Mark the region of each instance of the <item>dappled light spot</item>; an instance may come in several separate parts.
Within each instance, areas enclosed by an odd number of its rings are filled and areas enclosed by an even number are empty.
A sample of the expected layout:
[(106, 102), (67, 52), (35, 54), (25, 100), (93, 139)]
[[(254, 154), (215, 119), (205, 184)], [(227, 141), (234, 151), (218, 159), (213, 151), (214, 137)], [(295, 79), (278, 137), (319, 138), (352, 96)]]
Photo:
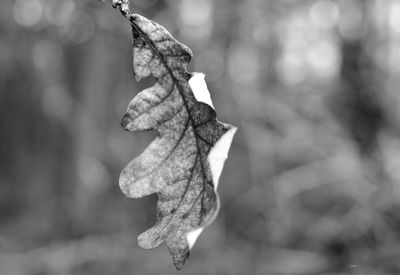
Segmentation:
[(283, 83), (287, 85), (293, 85), (297, 84), (301, 82), (305, 79), (306, 75), (305, 76), (306, 71), (304, 69), (304, 60), (302, 56), (294, 51), (290, 52), (286, 52), (279, 60), (277, 64), (277, 70), (279, 79)]
[(72, 0), (64, 0), (59, 3), (59, 5), (53, 7), (49, 5), (46, 10), (46, 15), (51, 23), (60, 27), (65, 26), (69, 24), (73, 17), (74, 12), (76, 8), (76, 3)]
[(203, 41), (211, 34), (213, 22), (213, 16), (212, 18), (213, 8), (213, 3), (209, 0), (182, 0), (179, 6), (180, 14), (179, 12), (180, 19), (182, 26), (182, 31), (185, 36), (192, 40)]
[(336, 3), (331, 1), (321, 0), (323, 1), (318, 1), (314, 3), (311, 7), (310, 12), (310, 17), (313, 24), (318, 27), (324, 29), (328, 29), (332, 28), (337, 24), (340, 14), (338, 7)]
[(42, 18), (43, 14), (43, 8), (42, 3), (38, 0), (18, 0), (14, 3), (13, 10), (13, 16), (16, 23), (24, 27), (32, 27), (39, 23)]
[(211, 17), (213, 8), (212, 4), (210, 0), (182, 0), (180, 6), (180, 16), (183, 23), (187, 25), (198, 26), (206, 23)]
[(353, 1), (341, 1), (341, 14), (338, 25), (341, 36), (346, 39), (357, 39), (362, 37), (365, 33), (365, 29), (362, 22), (363, 18), (362, 14), (358, 7), (354, 3)]
[(388, 19), (390, 28), (395, 32), (399, 34), (400, 34), (400, 2), (392, 2), (389, 11), (389, 15)]
[(327, 41), (321, 41), (309, 50), (307, 54), (307, 61), (314, 74), (319, 77), (326, 78), (331, 78), (337, 76), (340, 68), (340, 61), (339, 50), (336, 45), (331, 42)]

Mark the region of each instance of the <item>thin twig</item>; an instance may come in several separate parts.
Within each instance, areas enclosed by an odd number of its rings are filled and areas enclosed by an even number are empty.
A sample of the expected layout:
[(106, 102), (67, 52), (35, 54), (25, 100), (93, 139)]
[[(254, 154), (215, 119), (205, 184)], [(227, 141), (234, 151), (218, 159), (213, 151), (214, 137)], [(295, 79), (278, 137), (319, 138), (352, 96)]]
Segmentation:
[(130, 19), (131, 13), (129, 5), (129, 0), (112, 0), (112, 6), (115, 8), (119, 9), (123, 16), (129, 19)]

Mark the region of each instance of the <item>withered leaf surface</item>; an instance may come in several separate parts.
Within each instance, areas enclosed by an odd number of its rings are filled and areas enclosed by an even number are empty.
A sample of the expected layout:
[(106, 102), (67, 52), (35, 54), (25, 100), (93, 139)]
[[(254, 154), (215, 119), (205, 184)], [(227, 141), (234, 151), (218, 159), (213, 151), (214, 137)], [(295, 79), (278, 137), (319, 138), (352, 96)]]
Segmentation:
[[(170, 251), (177, 269), (181, 269), (196, 238), (203, 228), (212, 222), (218, 212), (219, 201), (216, 189), (224, 161), (236, 128), (230, 125), (221, 123), (216, 120), (216, 113), (211, 106), (197, 100), (188, 81), (196, 75), (187, 72), (186, 67), (192, 56), (191, 50), (176, 40), (161, 26), (139, 15), (133, 14), (129, 17), (132, 26), (133, 40), (133, 63), (134, 73), (137, 81), (151, 75), (157, 80), (155, 85), (139, 93), (130, 103), (121, 123), (125, 129), (130, 131), (157, 130), (158, 136), (141, 155), (130, 162), (122, 171), (120, 177), (120, 186), (125, 195), (134, 198), (139, 198), (154, 193), (158, 193), (157, 212), (157, 221), (155, 226), (142, 233), (138, 238), (139, 246), (148, 249), (154, 248), (165, 242)], [(208, 93), (202, 89), (199, 93)]]

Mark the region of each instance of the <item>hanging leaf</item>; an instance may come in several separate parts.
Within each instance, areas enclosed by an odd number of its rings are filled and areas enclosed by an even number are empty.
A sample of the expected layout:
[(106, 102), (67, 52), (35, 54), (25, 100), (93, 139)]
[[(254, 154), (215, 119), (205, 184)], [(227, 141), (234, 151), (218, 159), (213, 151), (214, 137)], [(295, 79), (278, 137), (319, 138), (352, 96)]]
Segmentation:
[(127, 197), (138, 198), (154, 193), (158, 195), (156, 224), (138, 237), (139, 246), (148, 249), (154, 248), (165, 242), (170, 251), (177, 270), (182, 268), (196, 239), (204, 227), (210, 224), (216, 216), (219, 208), (219, 198), (215, 190), (236, 128), (230, 125), (218, 122), (204, 79), (204, 75), (188, 73), (186, 67), (192, 56), (191, 50), (176, 40), (161, 26), (139, 15), (127, 14), (132, 26), (133, 42), (133, 63), (134, 73), (137, 80), (150, 76), (154, 77), (157, 81), (155, 85), (141, 92), (131, 101), (120, 125), (129, 131), (157, 130), (158, 136), (142, 154), (130, 162), (123, 170), (120, 176), (120, 188)]

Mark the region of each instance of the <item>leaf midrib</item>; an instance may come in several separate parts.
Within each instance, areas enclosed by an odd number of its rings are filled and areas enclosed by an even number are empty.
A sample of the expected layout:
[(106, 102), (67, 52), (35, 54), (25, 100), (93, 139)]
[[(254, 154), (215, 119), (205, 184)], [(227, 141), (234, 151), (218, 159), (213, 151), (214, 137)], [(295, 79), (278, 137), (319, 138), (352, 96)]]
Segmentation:
[[(190, 109), (187, 101), (184, 95), (183, 89), (178, 81), (174, 75), (171, 69), (166, 62), (164, 56), (157, 49), (153, 42), (148, 36), (133, 20), (133, 15), (131, 15), (129, 19), (132, 25), (135, 29), (145, 40), (150, 46), (155, 54), (156, 54), (170, 75), (173, 81), (176, 86), (186, 108), (190, 122), (191, 126), (193, 129), (195, 136), (196, 144), (196, 148), (201, 157), (200, 158), (203, 186), (203, 191), (205, 188), (205, 178), (207, 177), (204, 166), (203, 160), (204, 156), (202, 154), (201, 149), (199, 145), (199, 135), (197, 130), (195, 126), (194, 120), (190, 112)], [(212, 179), (211, 182), (212, 184)]]

